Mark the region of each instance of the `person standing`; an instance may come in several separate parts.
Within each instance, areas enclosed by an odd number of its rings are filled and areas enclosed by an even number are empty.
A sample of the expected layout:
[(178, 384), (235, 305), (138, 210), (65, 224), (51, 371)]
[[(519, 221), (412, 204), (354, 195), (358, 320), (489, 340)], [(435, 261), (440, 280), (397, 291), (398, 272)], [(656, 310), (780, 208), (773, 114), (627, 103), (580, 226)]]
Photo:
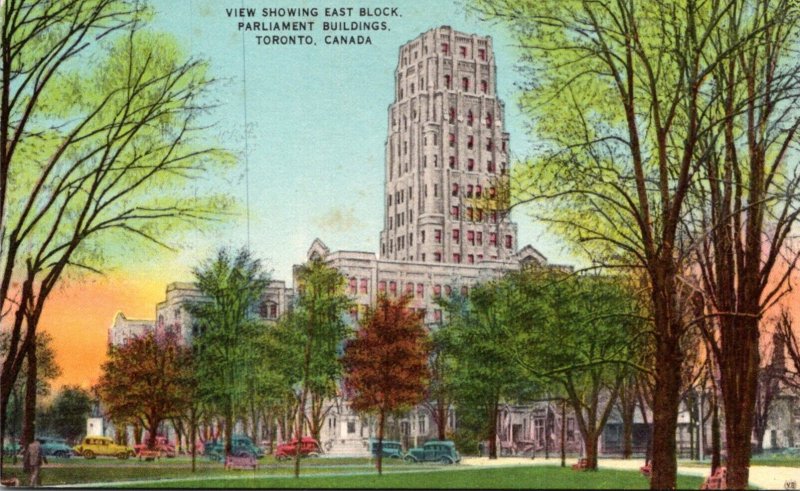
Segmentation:
[(27, 461), (30, 471), (30, 487), (36, 487), (40, 485), (40, 470), (43, 463), (47, 463), (47, 460), (42, 450), (40, 442), (35, 439), (28, 445), (27, 457)]

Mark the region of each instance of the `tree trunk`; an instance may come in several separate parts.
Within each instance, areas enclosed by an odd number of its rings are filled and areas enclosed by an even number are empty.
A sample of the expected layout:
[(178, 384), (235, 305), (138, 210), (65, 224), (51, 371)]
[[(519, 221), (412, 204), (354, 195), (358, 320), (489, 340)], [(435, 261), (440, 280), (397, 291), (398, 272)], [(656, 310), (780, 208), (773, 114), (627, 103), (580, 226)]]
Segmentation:
[(378, 432), (377, 457), (376, 463), (379, 476), (382, 475), (382, 462), (383, 452), (382, 452), (384, 432), (385, 414), (384, 408), (381, 408), (379, 413)]
[(232, 451), (232, 439), (234, 420), (232, 404), (229, 404), (227, 408), (226, 408), (224, 433), (225, 443), (224, 447), (225, 451), (225, 456), (226, 458), (231, 455)]
[(713, 397), (712, 419), (711, 426), (712, 456), (711, 463), (711, 472), (714, 473), (721, 464), (721, 431), (719, 417), (719, 409), (717, 396), (716, 393)]
[(631, 397), (634, 403), (622, 404), (623, 441), (623, 459), (630, 459), (632, 455), (633, 441), (633, 430), (635, 406), (635, 400)]
[(152, 451), (156, 445), (156, 439), (158, 428), (161, 422), (160, 418), (152, 417), (148, 421), (148, 435), (147, 448)]
[[(651, 489), (674, 489), (676, 485), (677, 462), (676, 457), (676, 434), (680, 386), (680, 368), (683, 360), (678, 342), (670, 343), (663, 339), (656, 347), (655, 370), (655, 385), (653, 393), (653, 424)], [(671, 325), (664, 332), (676, 332), (681, 327)], [(658, 323), (658, 312), (656, 318)]]
[(196, 443), (197, 421), (195, 409), (192, 407), (190, 410), (190, 439), (189, 443), (191, 451), (191, 471), (192, 473), (196, 472)]
[(37, 395), (37, 364), (36, 343), (33, 342), (27, 352), (27, 373), (25, 391), (25, 400), (23, 418), (23, 426), (22, 430), (21, 441), (24, 458), (23, 465), (26, 472), (31, 471), (28, 464), (27, 453), (28, 445), (35, 439), (35, 422)]
[(489, 419), (488, 423), (489, 435), (489, 459), (497, 459), (497, 446), (496, 442), (497, 438), (497, 429), (498, 403), (494, 402), (489, 410)]
[(447, 404), (440, 395), (437, 401), (436, 409), (437, 415), (437, 430), (438, 435), (437, 436), (439, 440), (446, 440), (447, 438), (446, 431), (448, 411), (447, 410)]
[(598, 443), (600, 432), (591, 431), (584, 434), (584, 441), (586, 449), (587, 468), (585, 469), (596, 471), (598, 464)]

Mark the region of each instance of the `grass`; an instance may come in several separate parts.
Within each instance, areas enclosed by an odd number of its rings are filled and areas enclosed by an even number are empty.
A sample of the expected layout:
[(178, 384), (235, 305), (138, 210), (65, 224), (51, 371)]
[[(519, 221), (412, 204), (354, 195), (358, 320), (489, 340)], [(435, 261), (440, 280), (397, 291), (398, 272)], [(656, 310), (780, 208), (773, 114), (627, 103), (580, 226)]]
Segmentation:
[[(154, 466), (150, 463), (116, 466), (120, 461), (98, 459), (93, 461), (74, 459), (69, 464), (59, 467), (45, 467), (42, 472), (43, 485), (118, 482), (113, 487), (182, 488), (393, 488), (415, 489), (434, 488), (525, 488), (642, 489), (648, 487), (648, 481), (637, 472), (605, 469), (594, 472), (577, 472), (567, 468), (546, 465), (497, 468), (471, 468), (464, 466), (443, 466), (436, 464), (409, 464), (387, 461), (383, 476), (377, 476), (368, 459), (311, 459), (303, 461), (302, 478), (293, 479), (291, 463), (272, 466), (261, 464), (259, 471), (224, 471), (219, 463), (202, 462), (194, 475), (187, 466), (177, 467), (178, 460), (169, 459), (170, 465)], [(679, 476), (678, 486), (685, 489), (697, 489), (703, 481), (701, 477)], [(27, 483), (19, 467), (6, 468), (5, 477), (20, 477), (21, 483)]]
[[(470, 469), (448, 468), (444, 470), (407, 472), (390, 470), (381, 477), (375, 474), (334, 476), (328, 475), (302, 477), (298, 479), (290, 478), (243, 477), (236, 479), (200, 479), (159, 483), (147, 482), (147, 488), (223, 488), (227, 487), (248, 488), (342, 488), (350, 489), (371, 488), (412, 489), (452, 488), (461, 489), (538, 489), (644, 489), (648, 487), (648, 480), (635, 471), (601, 470), (594, 472), (577, 472), (570, 469), (553, 466), (532, 466), (528, 467)], [(682, 489), (696, 489), (704, 482), (701, 477), (679, 476), (678, 487)]]

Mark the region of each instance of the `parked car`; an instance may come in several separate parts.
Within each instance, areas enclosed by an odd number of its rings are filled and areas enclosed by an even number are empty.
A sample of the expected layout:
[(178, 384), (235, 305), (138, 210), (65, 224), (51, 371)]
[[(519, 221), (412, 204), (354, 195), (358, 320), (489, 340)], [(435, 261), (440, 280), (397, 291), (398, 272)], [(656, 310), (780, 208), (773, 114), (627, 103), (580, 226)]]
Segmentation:
[[(177, 453), (174, 445), (167, 440), (165, 436), (156, 436), (155, 446), (152, 450), (160, 451), (162, 456), (165, 456), (169, 458), (173, 458), (176, 457)], [(134, 450), (136, 455), (138, 456), (142, 450), (148, 450), (147, 443), (143, 443), (134, 445)]]
[[(253, 456), (257, 458), (265, 457), (262, 449), (255, 445), (249, 437), (242, 435), (234, 435), (232, 438), (232, 445), (231, 456)], [(212, 460), (223, 460), (225, 453), (225, 444), (224, 440), (213, 442), (206, 442), (204, 446), (204, 454)]]
[(73, 453), (73, 449), (68, 445), (64, 439), (48, 437), (40, 437), (38, 439), (41, 444), (41, 448), (44, 455), (61, 458), (67, 458), (71, 457)]
[(11, 441), (3, 445), (2, 452), (4, 456), (10, 456), (17, 455), (21, 453), (21, 448), (18, 442)]
[(100, 436), (86, 436), (80, 444), (76, 445), (73, 449), (75, 453), (82, 456), (87, 459), (93, 459), (97, 456), (115, 456), (120, 459), (126, 459), (131, 456), (135, 455), (134, 449), (123, 445), (115, 444), (111, 438)]
[[(389, 440), (382, 440), (382, 456), (385, 458), (403, 458), (402, 447), (401, 443), (399, 441)], [(378, 453), (378, 440), (374, 438), (370, 438), (368, 441), (369, 450), (372, 456), (376, 457)]]
[(461, 458), (459, 454), (456, 450), (455, 445), (452, 441), (446, 441), (435, 440), (426, 442), (421, 448), (414, 448), (410, 449), (404, 459), (409, 462), (432, 462), (437, 461), (443, 464), (450, 464), (460, 462)]
[[(318, 457), (322, 452), (320, 446), (317, 440), (311, 437), (302, 437), (300, 448), (300, 453), (302, 457)], [(277, 460), (283, 460), (292, 458), (296, 455), (298, 442), (296, 438), (278, 445), (274, 455)]]

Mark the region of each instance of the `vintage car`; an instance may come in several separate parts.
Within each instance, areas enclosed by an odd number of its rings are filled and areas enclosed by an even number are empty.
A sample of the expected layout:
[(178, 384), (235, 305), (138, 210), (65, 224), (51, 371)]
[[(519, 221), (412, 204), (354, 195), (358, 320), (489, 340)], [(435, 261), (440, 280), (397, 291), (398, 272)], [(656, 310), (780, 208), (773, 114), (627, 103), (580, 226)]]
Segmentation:
[(443, 464), (459, 463), (461, 459), (460, 454), (456, 451), (455, 444), (451, 441), (433, 440), (427, 442), (420, 448), (414, 448), (410, 449), (405, 457), (406, 462), (439, 462)]
[[(400, 441), (388, 440), (382, 440), (382, 456), (385, 458), (403, 458), (402, 447)], [(368, 441), (368, 446), (370, 453), (374, 458), (378, 453), (378, 440), (374, 438), (370, 438)]]
[[(317, 457), (322, 453), (319, 444), (316, 439), (309, 437), (302, 437), (300, 448), (300, 453), (302, 457)], [(277, 460), (284, 460), (292, 458), (296, 456), (298, 440), (293, 438), (292, 440), (278, 445), (274, 455)]]
[(47, 437), (40, 437), (38, 439), (41, 444), (41, 448), (44, 455), (61, 458), (67, 458), (71, 457), (73, 453), (73, 449), (68, 445), (64, 439)]
[[(177, 453), (174, 445), (167, 440), (165, 436), (156, 436), (155, 446), (152, 450), (160, 452), (161, 456), (172, 458), (176, 457)], [(134, 450), (136, 455), (139, 456), (141, 452), (148, 449), (147, 443), (143, 443), (134, 445)]]
[(72, 448), (75, 453), (82, 456), (87, 459), (93, 459), (97, 456), (114, 456), (120, 459), (126, 459), (131, 456), (135, 455), (134, 449), (123, 445), (115, 444), (111, 438), (102, 436), (88, 436), (83, 439), (81, 443)]
[[(258, 458), (264, 457), (264, 453), (262, 449), (255, 445), (250, 438), (244, 435), (233, 435), (232, 440), (232, 446), (231, 455), (237, 457), (252, 456)], [(204, 446), (204, 454), (212, 460), (219, 461), (223, 460), (225, 455), (225, 444), (223, 440), (212, 442), (206, 442)]]

